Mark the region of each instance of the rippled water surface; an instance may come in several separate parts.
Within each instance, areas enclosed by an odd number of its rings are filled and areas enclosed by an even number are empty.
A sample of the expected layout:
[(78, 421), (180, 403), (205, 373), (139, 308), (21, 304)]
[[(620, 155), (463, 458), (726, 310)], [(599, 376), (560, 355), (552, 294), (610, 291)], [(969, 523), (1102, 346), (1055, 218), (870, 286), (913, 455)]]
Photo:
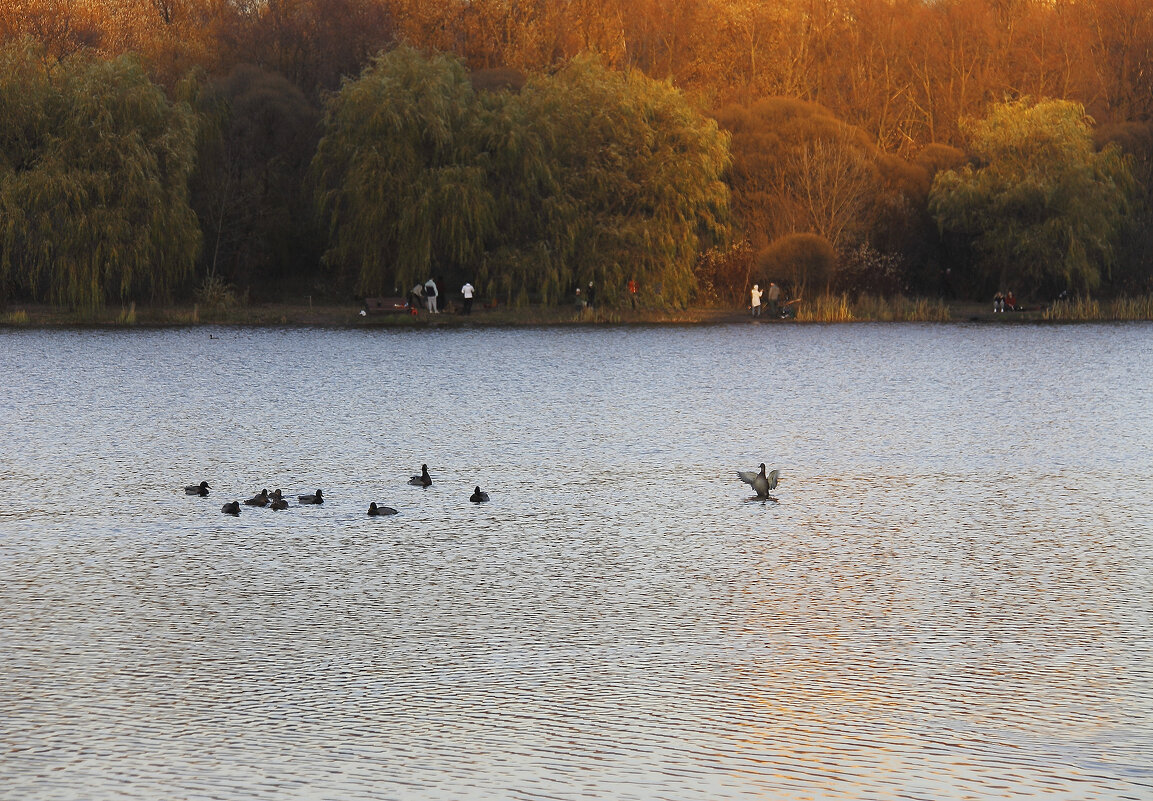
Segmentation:
[[(692, 328), (399, 331), (325, 330), (0, 331), (0, 797), (7, 799), (727, 799), (1153, 798), (1153, 326), (747, 326)], [(763, 461), (783, 472), (776, 502), (757, 502), (733, 474)], [(292, 508), (221, 515), (220, 505), (265, 487), (292, 493)], [(426, 490), (405, 484), (427, 462), (435, 483)], [(370, 500), (398, 507), (396, 517), (367, 518)], [(322, 488), (323, 506), (297, 506), (294, 496)], [(181, 488), (207, 478), (209, 498), (187, 497)], [(467, 501), (476, 484), (492, 494), (486, 506)]]

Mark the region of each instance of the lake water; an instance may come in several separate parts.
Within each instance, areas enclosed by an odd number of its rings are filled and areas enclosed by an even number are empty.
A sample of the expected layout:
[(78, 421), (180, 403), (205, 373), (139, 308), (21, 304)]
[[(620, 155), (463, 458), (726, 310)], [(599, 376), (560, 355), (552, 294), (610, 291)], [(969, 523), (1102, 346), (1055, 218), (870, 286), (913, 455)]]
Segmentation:
[[(416, 331), (249, 329), (0, 331), (0, 797), (7, 799), (798, 799), (1153, 799), (1153, 325), (747, 325), (706, 327)], [(734, 474), (765, 462), (783, 473), (775, 502), (758, 502)], [(221, 514), (220, 505), (269, 487), (293, 495), (292, 508)], [(436, 482), (428, 490), (405, 485), (425, 462)], [(398, 507), (396, 517), (367, 518), (370, 500)], [(322, 488), (323, 506), (297, 506), (295, 496)], [(210, 497), (186, 497), (182, 487), (207, 479)], [(492, 495), (484, 506), (467, 501), (476, 484)]]

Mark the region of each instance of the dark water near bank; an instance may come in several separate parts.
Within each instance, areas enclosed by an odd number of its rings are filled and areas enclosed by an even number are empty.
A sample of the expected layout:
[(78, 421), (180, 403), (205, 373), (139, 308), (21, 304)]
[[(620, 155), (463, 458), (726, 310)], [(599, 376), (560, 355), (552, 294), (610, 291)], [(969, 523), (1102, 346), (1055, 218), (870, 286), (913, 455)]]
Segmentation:
[[(0, 799), (730, 799), (1153, 798), (1153, 325), (1041, 327), (883, 325), (448, 331), (332, 330), (0, 331)], [(220, 505), (265, 487), (293, 494), (292, 508), (221, 515)], [(779, 503), (755, 503), (734, 470), (780, 467)], [(426, 491), (404, 483), (425, 461), (436, 483)], [(370, 500), (400, 508), (395, 518), (365, 517)], [(294, 496), (323, 488), (324, 506), (297, 507)], [(210, 498), (185, 497), (181, 487), (207, 478)], [(467, 502), (477, 483), (492, 494), (487, 506)]]

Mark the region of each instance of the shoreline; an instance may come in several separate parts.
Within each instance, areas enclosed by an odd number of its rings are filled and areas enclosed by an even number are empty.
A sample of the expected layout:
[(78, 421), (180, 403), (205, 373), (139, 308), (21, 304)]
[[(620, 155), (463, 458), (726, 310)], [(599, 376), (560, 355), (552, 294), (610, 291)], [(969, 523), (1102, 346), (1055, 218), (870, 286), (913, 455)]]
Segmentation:
[[(0, 312), (0, 328), (163, 328), (208, 326), (245, 327), (409, 328), (415, 329), (564, 326), (657, 326), (735, 324), (739, 323), (779, 325), (886, 322), (986, 323), (991, 324), (1093, 322), (1116, 321), (1116, 317), (1049, 319), (1043, 307), (1011, 312), (993, 313), (988, 303), (943, 303), (948, 317), (931, 320), (871, 315), (805, 320), (752, 317), (746, 309), (695, 307), (683, 310), (602, 308), (593, 310), (568, 307), (474, 308), (470, 316), (449, 311), (434, 315), (423, 312), (415, 316), (405, 312), (363, 313), (363, 305), (346, 303), (304, 304), (263, 304), (225, 309), (202, 309), (197, 305), (107, 307), (92, 313), (62, 310), (49, 306), (32, 304), (12, 305)], [(1138, 316), (1131, 321), (1149, 319)]]

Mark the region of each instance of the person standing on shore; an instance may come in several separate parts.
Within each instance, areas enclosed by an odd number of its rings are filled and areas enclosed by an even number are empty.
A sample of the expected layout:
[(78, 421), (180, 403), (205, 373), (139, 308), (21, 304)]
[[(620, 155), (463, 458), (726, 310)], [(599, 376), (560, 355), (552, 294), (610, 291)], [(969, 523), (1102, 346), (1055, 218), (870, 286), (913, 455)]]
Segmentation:
[(769, 313), (774, 317), (778, 317), (780, 313), (779, 305), (780, 291), (780, 287), (771, 281), (767, 294)]
[(463, 308), (462, 313), (465, 315), (470, 315), (472, 307), (475, 289), (471, 283), (466, 281), (462, 288), (461, 292), (463, 297)]
[(759, 288), (758, 284), (755, 283), (751, 291), (751, 304), (752, 316), (756, 317), (760, 316), (761, 310), (761, 299), (763, 292)]
[(595, 290), (593, 282), (589, 281), (587, 289), (586, 301), (588, 308), (594, 308), (595, 302)]
[(424, 296), (422, 284), (418, 283), (409, 291), (409, 296), (408, 300), (411, 314), (417, 316), (420, 303)]
[(424, 285), (424, 293), (428, 312), (434, 314), (438, 313), (437, 306), (437, 294), (438, 296), (437, 286), (433, 278), (429, 278)]
[(634, 311), (637, 307), (637, 303), (638, 285), (635, 279), (630, 279), (627, 284), (627, 289), (631, 302), (631, 306)]

